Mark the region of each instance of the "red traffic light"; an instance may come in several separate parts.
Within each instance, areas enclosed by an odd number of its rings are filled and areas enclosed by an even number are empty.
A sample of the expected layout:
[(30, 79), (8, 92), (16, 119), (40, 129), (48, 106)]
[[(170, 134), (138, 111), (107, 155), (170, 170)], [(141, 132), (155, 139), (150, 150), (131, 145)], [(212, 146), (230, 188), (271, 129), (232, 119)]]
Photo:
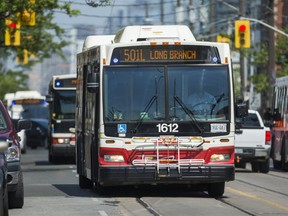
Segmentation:
[(11, 22), (9, 25), (10, 28), (12, 29), (16, 28), (16, 24), (17, 25), (15, 22)]
[(246, 30), (246, 26), (244, 25), (240, 25), (239, 28), (240, 33), (241, 32), (245, 32)]

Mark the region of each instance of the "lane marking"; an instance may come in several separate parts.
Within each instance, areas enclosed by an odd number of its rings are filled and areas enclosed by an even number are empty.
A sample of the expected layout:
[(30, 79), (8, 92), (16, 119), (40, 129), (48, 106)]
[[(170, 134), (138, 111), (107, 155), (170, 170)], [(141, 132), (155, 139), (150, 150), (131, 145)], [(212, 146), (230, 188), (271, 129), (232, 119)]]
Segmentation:
[(287, 212), (288, 212), (288, 208), (284, 206), (274, 202), (267, 200), (261, 198), (254, 195), (243, 192), (236, 189), (234, 189), (230, 187), (227, 187), (225, 188), (235, 193), (237, 193), (243, 195), (243, 196), (251, 198), (257, 200), (261, 202), (263, 202), (274, 207), (281, 209)]
[(108, 214), (104, 211), (99, 211), (99, 214), (102, 216), (108, 216)]

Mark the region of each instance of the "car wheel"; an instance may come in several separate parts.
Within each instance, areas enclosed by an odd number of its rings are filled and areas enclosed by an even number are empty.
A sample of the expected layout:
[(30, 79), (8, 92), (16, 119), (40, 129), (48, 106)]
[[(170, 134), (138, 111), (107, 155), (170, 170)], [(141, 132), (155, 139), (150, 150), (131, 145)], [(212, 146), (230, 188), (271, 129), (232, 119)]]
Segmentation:
[(270, 169), (270, 162), (268, 158), (267, 160), (263, 162), (259, 162), (259, 169), (261, 173), (268, 173)]
[(225, 186), (225, 182), (220, 182), (218, 183), (210, 183), (208, 186), (208, 193), (210, 197), (212, 197), (216, 198), (220, 197), (224, 194)]
[(23, 176), (22, 171), (20, 171), (19, 174), (17, 187), (16, 191), (9, 192), (8, 197), (9, 204), (9, 208), (22, 208), (24, 204), (24, 193)]
[(4, 188), (4, 184), (2, 184), (2, 188), (0, 192), (0, 216), (7, 216), (9, 215), (8, 210), (8, 196), (7, 187)]
[(259, 163), (257, 162), (251, 162), (252, 173), (253, 172), (258, 172), (259, 170)]

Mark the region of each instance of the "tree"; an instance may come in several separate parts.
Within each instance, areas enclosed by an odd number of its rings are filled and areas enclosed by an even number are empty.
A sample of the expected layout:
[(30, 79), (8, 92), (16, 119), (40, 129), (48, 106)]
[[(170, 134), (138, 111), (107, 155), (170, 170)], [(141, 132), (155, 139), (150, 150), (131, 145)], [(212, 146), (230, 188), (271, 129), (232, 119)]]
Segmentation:
[[(69, 1), (51, 0), (35, 0), (35, 2), (31, 0), (0, 0), (0, 32), (2, 32), (0, 35), (0, 75), (1, 79), (0, 88), (0, 97), (2, 100), (5, 93), (28, 89), (25, 83), (28, 78), (23, 72), (23, 69), (28, 70), (35, 64), (42, 61), (46, 58), (50, 57), (52, 53), (60, 55), (64, 59), (66, 58), (62, 52), (62, 48), (66, 46), (70, 43), (65, 37), (65, 31), (60, 26), (53, 22), (54, 15), (55, 11), (65, 13), (69, 16), (76, 16), (80, 14), (80, 11), (71, 9), (71, 4)], [(36, 16), (36, 26), (28, 26), (22, 25), (20, 29), (21, 33), (21, 46), (8, 46), (4, 47), (5, 18), (10, 18), (16, 20), (20, 13), (25, 10), (31, 10), (35, 12)], [(16, 56), (22, 55), (24, 49), (28, 50), (28, 55), (38, 57), (29, 60), (28, 64), (19, 64), (19, 70), (15, 71), (8, 70), (3, 66), (9, 57), (13, 57), (16, 61)], [(95, 7), (100, 6), (110, 1), (106, 0), (100, 0), (100, 3), (96, 5), (90, 5)]]
[[(63, 3), (57, 0), (36, 0), (33, 4), (29, 1), (17, 0), (5, 0), (0, 2), (0, 13), (2, 18), (0, 24), (0, 31), (4, 32), (5, 27), (4, 22), (5, 18), (9, 18), (17, 20), (17, 15), (25, 9), (35, 11), (36, 15), (36, 26), (27, 26), (21, 25), (21, 45), (18, 47), (10, 46), (5, 48), (10, 55), (17, 53), (21, 53), (23, 49), (28, 49), (29, 53), (34, 55), (38, 57), (34, 61), (30, 61), (28, 67), (38, 62), (40, 62), (44, 59), (50, 57), (51, 53), (56, 53), (63, 57), (62, 52), (63, 47), (70, 43), (64, 38), (64, 29), (63, 29), (55, 23), (53, 23), (53, 19), (55, 11), (64, 11), (67, 15), (71, 16), (75, 16), (81, 13), (77, 10), (71, 10), (71, 3)], [(4, 38), (3, 37), (4, 34), (1, 34), (1, 44), (3, 45)]]
[[(288, 74), (288, 38), (282, 35), (278, 35), (277, 39), (276, 52), (275, 51), (276, 55), (277, 69), (277, 75), (278, 77), (287, 76)], [(288, 31), (288, 29), (284, 29), (286, 30), (287, 33)]]

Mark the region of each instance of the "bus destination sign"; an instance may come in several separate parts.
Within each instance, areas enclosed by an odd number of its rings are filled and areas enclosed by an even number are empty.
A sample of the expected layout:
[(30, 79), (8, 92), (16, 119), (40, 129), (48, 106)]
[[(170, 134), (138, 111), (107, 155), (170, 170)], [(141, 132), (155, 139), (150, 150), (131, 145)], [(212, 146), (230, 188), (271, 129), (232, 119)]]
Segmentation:
[(220, 63), (220, 57), (218, 51), (216, 47), (195, 45), (164, 45), (162, 46), (137, 46), (121, 47), (115, 48), (113, 52), (111, 61), (111, 65), (138, 63), (142, 64), (149, 63), (173, 63), (177, 62), (184, 63), (215, 63)]
[(55, 79), (54, 83), (54, 87), (55, 89), (60, 88), (58, 89), (65, 88), (76, 88), (76, 86), (77, 80), (74, 78), (71, 78), (67, 79)]
[(12, 104), (14, 105), (18, 104), (16, 105), (33, 105), (44, 104), (45, 102), (45, 100), (43, 99), (28, 98), (26, 99), (17, 99), (13, 100)]

